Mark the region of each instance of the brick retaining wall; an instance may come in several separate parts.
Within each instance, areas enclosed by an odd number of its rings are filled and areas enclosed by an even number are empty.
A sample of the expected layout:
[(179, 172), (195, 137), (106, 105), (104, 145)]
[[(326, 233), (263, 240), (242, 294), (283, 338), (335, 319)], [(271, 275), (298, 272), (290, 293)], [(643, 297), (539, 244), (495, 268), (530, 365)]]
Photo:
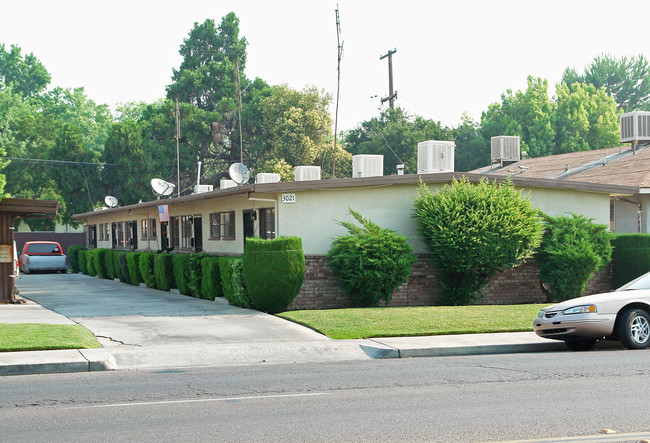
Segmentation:
[[(305, 279), (301, 290), (289, 308), (290, 310), (344, 308), (351, 307), (349, 300), (340, 290), (326, 260), (321, 255), (306, 255)], [(546, 298), (539, 284), (537, 263), (530, 261), (504, 273), (499, 273), (483, 290), (483, 298), (476, 304), (506, 304), (545, 303)], [(437, 304), (440, 288), (435, 270), (431, 266), (428, 254), (420, 254), (407, 283), (400, 286), (395, 292), (388, 306), (428, 306)], [(609, 267), (588, 282), (585, 294), (611, 291), (611, 271)]]

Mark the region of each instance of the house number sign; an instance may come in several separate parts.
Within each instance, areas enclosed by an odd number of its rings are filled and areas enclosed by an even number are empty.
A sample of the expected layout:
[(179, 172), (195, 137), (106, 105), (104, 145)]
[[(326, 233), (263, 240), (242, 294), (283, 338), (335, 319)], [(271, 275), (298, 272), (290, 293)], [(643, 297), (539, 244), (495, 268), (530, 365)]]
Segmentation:
[(285, 204), (286, 203), (296, 203), (296, 195), (292, 193), (283, 193), (281, 196), (281, 203)]

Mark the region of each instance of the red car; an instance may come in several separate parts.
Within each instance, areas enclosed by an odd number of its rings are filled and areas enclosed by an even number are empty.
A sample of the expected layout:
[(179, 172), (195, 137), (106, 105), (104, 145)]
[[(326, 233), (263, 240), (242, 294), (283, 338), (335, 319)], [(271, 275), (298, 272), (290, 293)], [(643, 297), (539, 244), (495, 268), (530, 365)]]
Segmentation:
[(63, 254), (62, 249), (59, 243), (50, 241), (36, 241), (32, 242), (26, 242), (18, 259), (20, 270), (26, 274), (35, 271), (50, 271), (67, 272), (69, 262), (67, 256)]

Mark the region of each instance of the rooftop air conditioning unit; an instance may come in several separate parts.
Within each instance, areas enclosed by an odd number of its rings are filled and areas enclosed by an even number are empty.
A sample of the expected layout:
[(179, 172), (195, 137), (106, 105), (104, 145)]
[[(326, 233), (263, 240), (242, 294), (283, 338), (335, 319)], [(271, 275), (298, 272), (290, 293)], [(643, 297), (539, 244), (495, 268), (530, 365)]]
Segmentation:
[(278, 173), (258, 173), (255, 179), (255, 183), (273, 183), (280, 182), (282, 176)]
[(235, 187), (237, 187), (237, 183), (233, 180), (227, 179), (221, 179), (220, 182), (220, 189), (225, 189)]
[(321, 166), (297, 166), (295, 169), (295, 181), (300, 181), (321, 180)]
[(197, 184), (194, 188), (194, 194), (198, 194), (208, 192), (212, 192), (213, 190), (213, 185), (204, 185)]
[(383, 176), (383, 155), (359, 154), (352, 157), (353, 178), (364, 177)]
[(417, 164), (418, 174), (425, 173), (454, 172), (454, 155), (455, 143), (452, 141), (442, 141), (430, 140), (418, 143), (418, 155)]
[(491, 137), (491, 159), (492, 163), (516, 162), (520, 160), (520, 136), (497, 136), (495, 137)]
[(650, 142), (650, 112), (644, 111), (634, 111), (636, 112), (625, 113), (620, 116), (620, 142), (625, 143)]

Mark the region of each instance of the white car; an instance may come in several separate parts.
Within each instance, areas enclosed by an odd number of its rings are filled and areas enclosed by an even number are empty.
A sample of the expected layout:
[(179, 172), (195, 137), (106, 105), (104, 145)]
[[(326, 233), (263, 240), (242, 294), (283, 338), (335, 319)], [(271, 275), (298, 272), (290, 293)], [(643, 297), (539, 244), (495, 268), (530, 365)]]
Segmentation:
[(643, 275), (612, 292), (592, 295), (568, 300), (542, 309), (533, 323), (534, 330), (540, 337), (564, 341), (571, 350), (590, 350), (599, 339), (618, 339), (629, 349), (643, 349), (650, 345), (650, 272)]

